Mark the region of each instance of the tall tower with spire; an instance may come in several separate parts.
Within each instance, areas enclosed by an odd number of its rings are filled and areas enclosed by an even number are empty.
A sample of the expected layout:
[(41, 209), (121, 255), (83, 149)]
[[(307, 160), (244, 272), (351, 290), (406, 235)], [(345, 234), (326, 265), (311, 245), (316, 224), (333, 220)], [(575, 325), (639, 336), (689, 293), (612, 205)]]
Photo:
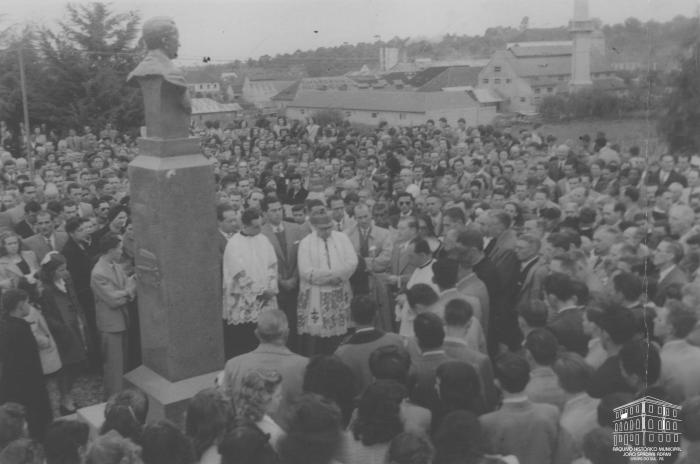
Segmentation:
[(574, 15), (569, 27), (573, 42), (573, 48), (571, 64), (571, 80), (569, 84), (572, 92), (580, 89), (580, 88), (592, 85), (590, 68), (591, 56), (591, 40), (594, 29), (594, 23), (589, 17), (588, 0), (574, 0)]

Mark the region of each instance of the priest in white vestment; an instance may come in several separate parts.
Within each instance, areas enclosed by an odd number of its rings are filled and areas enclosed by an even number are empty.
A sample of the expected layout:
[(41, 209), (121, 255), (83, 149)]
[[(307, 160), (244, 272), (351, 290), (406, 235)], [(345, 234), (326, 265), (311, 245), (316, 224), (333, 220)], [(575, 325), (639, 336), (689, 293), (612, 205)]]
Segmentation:
[(302, 338), (303, 350), (306, 355), (333, 353), (337, 345), (348, 330), (350, 302), (352, 298), (352, 293), (349, 280), (358, 263), (357, 255), (349, 238), (344, 233), (333, 230), (334, 225), (327, 213), (312, 215), (310, 222), (315, 230), (300, 241), (298, 252), (298, 262), (300, 281), (300, 291), (298, 301), (298, 330)]
[(261, 216), (254, 208), (244, 211), (241, 218), (242, 229), (229, 240), (226, 246), (223, 258), (223, 308), (225, 353), (227, 359), (254, 350), (258, 342), (254, 333), (259, 313), (264, 310), (277, 309), (278, 278), (276, 253), (269, 239), (261, 233)]

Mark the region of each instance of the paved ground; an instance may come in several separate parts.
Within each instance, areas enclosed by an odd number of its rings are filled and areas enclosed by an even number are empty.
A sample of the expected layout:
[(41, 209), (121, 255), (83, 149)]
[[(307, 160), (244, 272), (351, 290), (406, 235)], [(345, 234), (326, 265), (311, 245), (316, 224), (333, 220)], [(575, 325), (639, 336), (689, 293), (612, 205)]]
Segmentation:
[[(103, 391), (101, 377), (97, 374), (84, 374), (77, 379), (74, 389), (74, 397), (76, 405), (80, 408), (103, 402)], [(53, 405), (58, 405), (58, 392), (49, 385), (49, 391)], [(54, 410), (54, 417), (60, 416), (57, 406)]]

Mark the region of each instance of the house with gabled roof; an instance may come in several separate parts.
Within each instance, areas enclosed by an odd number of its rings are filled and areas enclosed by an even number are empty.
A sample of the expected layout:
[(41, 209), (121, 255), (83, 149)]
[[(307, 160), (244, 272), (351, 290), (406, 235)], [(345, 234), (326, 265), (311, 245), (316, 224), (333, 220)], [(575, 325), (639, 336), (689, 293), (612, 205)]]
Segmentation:
[(321, 110), (337, 110), (351, 123), (370, 125), (376, 125), (382, 120), (394, 126), (412, 126), (424, 124), (430, 119), (436, 121), (443, 117), (452, 125), (456, 125), (459, 118), (464, 118), (468, 125), (489, 124), (496, 115), (495, 107), (483, 107), (467, 92), (445, 92), (441, 91), (431, 92), (356, 90), (349, 91), (330, 90), (326, 91), (299, 91), (294, 100), (287, 105), (286, 116), (291, 119), (304, 119)]
[[(505, 50), (495, 51), (489, 62), (479, 73), (478, 87), (499, 95), (504, 101), (504, 110), (526, 114), (536, 113), (539, 105), (545, 96), (569, 91), (569, 82), (571, 78), (571, 66), (573, 47), (571, 43), (557, 42), (541, 44), (532, 42), (525, 44), (515, 43)], [(605, 56), (593, 50), (591, 54), (590, 71), (592, 80), (614, 78), (614, 71)]]

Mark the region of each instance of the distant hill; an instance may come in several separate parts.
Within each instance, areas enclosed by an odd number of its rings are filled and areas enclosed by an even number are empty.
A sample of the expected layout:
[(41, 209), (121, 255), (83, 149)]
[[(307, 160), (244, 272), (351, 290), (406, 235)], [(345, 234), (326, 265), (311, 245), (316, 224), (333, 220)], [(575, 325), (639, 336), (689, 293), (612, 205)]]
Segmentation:
[[(322, 47), (317, 49), (277, 55), (273, 57), (266, 55), (256, 60), (238, 61), (228, 64), (189, 68), (192, 73), (203, 76), (233, 71), (245, 74), (246, 69), (281, 69), (293, 67), (309, 77), (335, 76), (359, 69), (366, 64), (370, 69), (378, 69), (380, 48), (387, 46), (403, 48), (409, 61), (422, 58), (435, 61), (471, 58), (487, 58), (510, 42), (566, 40), (570, 38), (566, 25), (556, 28), (530, 28), (494, 27), (487, 29), (482, 36), (447, 34), (440, 41), (418, 40), (396, 37), (386, 42), (347, 44), (335, 47)], [(615, 62), (636, 63), (644, 69), (648, 63), (655, 63), (656, 69), (664, 70), (673, 67), (680, 51), (679, 46), (691, 32), (696, 23), (694, 19), (678, 16), (664, 24), (656, 21), (641, 22), (634, 18), (627, 19), (624, 23), (600, 26), (605, 39), (607, 55)]]

